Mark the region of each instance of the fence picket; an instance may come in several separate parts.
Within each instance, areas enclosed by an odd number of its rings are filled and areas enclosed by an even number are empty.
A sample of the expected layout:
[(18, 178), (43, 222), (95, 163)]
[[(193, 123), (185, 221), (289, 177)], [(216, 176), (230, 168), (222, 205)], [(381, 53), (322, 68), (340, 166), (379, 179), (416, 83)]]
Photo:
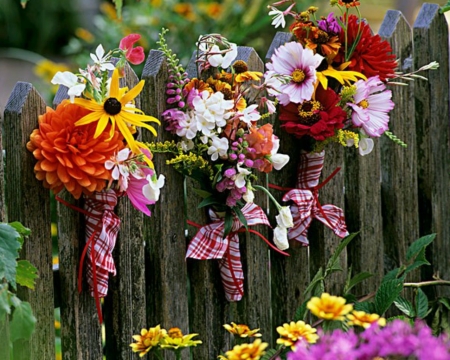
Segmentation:
[[(425, 73), (429, 80), (428, 82), (421, 81), (416, 83), (415, 96), (418, 156), (420, 233), (424, 235), (434, 232), (438, 234), (431, 248), (433, 263), (432, 272), (447, 280), (450, 276), (450, 270), (448, 266), (450, 262), (450, 229), (448, 225), (450, 221), (450, 213), (448, 209), (448, 200), (450, 196), (450, 188), (447, 183), (450, 172), (449, 136), (449, 82), (449, 44), (448, 25), (443, 14), (439, 13), (440, 6), (436, 4), (423, 4), (413, 27), (414, 47), (415, 51), (414, 62), (416, 68), (427, 64), (432, 61), (439, 61), (439, 69)], [(441, 287), (435, 291), (440, 295), (449, 296), (450, 292), (448, 288)]]
[(19, 221), (33, 231), (24, 243), (20, 257), (29, 260), (39, 271), (39, 276), (36, 280), (35, 290), (19, 287), (18, 292), (20, 299), (29, 302), (37, 319), (36, 330), (29, 341), (19, 340), (15, 342), (15, 352), (13, 356), (18, 359), (48, 359), (54, 357), (54, 329), (52, 253), (50, 219), (50, 204), (49, 193), (35, 177), (33, 172), (34, 164), (33, 155), (25, 148), (31, 133), (37, 126), (39, 115), (45, 112), (45, 102), (30, 83), (18, 82), (14, 88), (5, 108), (4, 135), (6, 154), (5, 183), (5, 198), (7, 206), (7, 221)]

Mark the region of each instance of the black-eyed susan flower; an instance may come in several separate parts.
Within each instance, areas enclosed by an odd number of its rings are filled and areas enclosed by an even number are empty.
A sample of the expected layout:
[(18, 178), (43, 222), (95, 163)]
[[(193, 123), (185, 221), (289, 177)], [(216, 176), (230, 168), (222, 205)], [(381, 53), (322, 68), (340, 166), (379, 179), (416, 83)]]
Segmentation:
[(227, 360), (260, 360), (265, 353), (265, 349), (266, 349), (269, 343), (262, 342), (261, 339), (257, 339), (252, 343), (246, 343), (241, 345), (237, 345), (231, 350), (226, 352), (226, 357), (222, 356), (221, 355), (220, 359)]
[(247, 325), (243, 324), (237, 324), (231, 321), (231, 325), (227, 324), (222, 325), (226, 330), (232, 334), (237, 337), (243, 338), (252, 337), (259, 337), (263, 336), (259, 333), (260, 328), (251, 330), (250, 329)]
[(382, 317), (381, 317), (377, 314), (370, 314), (366, 313), (363, 311), (358, 311), (354, 310), (351, 314), (347, 314), (347, 319), (348, 319), (347, 323), (348, 325), (364, 327), (365, 329), (369, 328), (372, 324), (376, 323), (380, 326), (385, 326), (386, 324), (386, 319)]
[(309, 343), (315, 343), (319, 337), (316, 333), (318, 331), (308, 324), (303, 321), (296, 321), (298, 322), (291, 321), (293, 322), (283, 324), (283, 326), (277, 327), (277, 331), (280, 335), (280, 338), (277, 339), (277, 343), (285, 346), (293, 348), (296, 342), (302, 339)]
[[(112, 125), (109, 134), (110, 138), (113, 137), (116, 126), (125, 139), (132, 151), (137, 155), (142, 153), (141, 148), (138, 143), (133, 137), (133, 126), (147, 128), (152, 134), (156, 136), (156, 130), (148, 122), (160, 124), (159, 120), (151, 116), (146, 115), (140, 110), (135, 107), (132, 102), (138, 95), (141, 91), (145, 82), (142, 80), (133, 88), (127, 92), (123, 92), (119, 85), (119, 71), (117, 68), (113, 71), (109, 94), (101, 103), (91, 99), (74, 98), (74, 103), (90, 111), (90, 113), (86, 115), (75, 123), (76, 126), (84, 125), (97, 122), (94, 138), (98, 137), (102, 134), (109, 123)], [(146, 162), (151, 166), (151, 160), (146, 157)]]
[(139, 353), (139, 356), (142, 357), (146, 355), (151, 349), (159, 345), (162, 340), (167, 334), (166, 330), (160, 328), (160, 325), (149, 329), (142, 329), (139, 335), (133, 335), (133, 339), (137, 342), (130, 344), (133, 352)]
[(345, 319), (345, 315), (349, 313), (353, 310), (353, 306), (349, 304), (346, 304), (346, 299), (342, 297), (332, 296), (327, 293), (322, 293), (321, 297), (313, 297), (307, 304), (307, 308), (316, 316), (322, 319), (329, 320), (339, 320), (341, 321)]
[(198, 344), (202, 344), (202, 340), (191, 340), (199, 334), (191, 334), (183, 335), (182, 331), (179, 328), (175, 327), (168, 330), (166, 336), (162, 340), (160, 345), (162, 349), (167, 349), (176, 350), (188, 347), (197, 346)]

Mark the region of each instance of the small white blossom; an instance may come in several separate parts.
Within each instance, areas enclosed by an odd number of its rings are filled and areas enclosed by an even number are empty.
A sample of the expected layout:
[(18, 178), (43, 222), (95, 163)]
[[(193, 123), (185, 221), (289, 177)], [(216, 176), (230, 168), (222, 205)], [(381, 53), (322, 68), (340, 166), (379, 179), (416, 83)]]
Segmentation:
[(176, 130), (176, 134), (181, 137), (185, 137), (190, 140), (192, 140), (196, 135), (198, 130), (196, 117), (194, 116), (192, 112), (187, 113), (189, 114), (183, 114), (179, 119), (178, 125), (181, 126)]
[(278, 249), (283, 250), (285, 250), (289, 248), (289, 244), (287, 236), (287, 229), (281, 226), (277, 226), (274, 230), (274, 242)]
[(372, 151), (374, 147), (374, 141), (370, 138), (362, 137), (361, 139), (360, 137), (359, 145), (358, 149), (361, 156), (363, 156), (367, 155), (372, 152)]
[(237, 165), (237, 167), (238, 173), (232, 178), (235, 182), (235, 184), (237, 188), (241, 188), (245, 186), (246, 182), (246, 176), (251, 174), (251, 171), (248, 170)]
[(128, 187), (129, 172), (129, 168), (125, 161), (128, 160), (130, 153), (130, 148), (124, 148), (117, 153), (112, 159), (106, 160), (104, 165), (107, 170), (111, 170), (111, 176), (112, 180), (118, 181), (120, 190), (122, 191), (126, 191)]
[(276, 216), (276, 219), (278, 226), (281, 226), (285, 228), (289, 228), (294, 226), (293, 221), (292, 215), (289, 207), (287, 206), (283, 206), (279, 211), (279, 215)]
[(260, 113), (256, 110), (258, 106), (259, 105), (253, 104), (244, 109), (242, 113), (241, 120), (242, 121), (248, 125), (249, 125), (253, 122), (259, 120), (261, 117)]
[(91, 59), (93, 60), (95, 64), (99, 66), (100, 70), (103, 71), (109, 70), (111, 71), (115, 69), (115, 67), (108, 59), (108, 55), (107, 53), (105, 57), (105, 52), (102, 45), (100, 43), (96, 49), (95, 54), (90, 54)]
[(70, 72), (66, 71), (62, 72), (58, 71), (54, 76), (51, 81), (52, 84), (57, 85), (61, 85), (65, 86), (69, 89), (68, 94), (70, 97), (70, 101), (73, 103), (75, 96), (80, 96), (83, 92), (85, 88), (85, 84), (78, 81), (78, 77), (74, 74)]
[(208, 52), (213, 53), (218, 53), (207, 57), (211, 66), (216, 67), (221, 67), (224, 69), (228, 68), (237, 55), (237, 45), (233, 43), (230, 43), (230, 48), (225, 52), (225, 56), (220, 53), (225, 51), (224, 50), (220, 50), (218, 46), (214, 45), (210, 48)]
[(144, 185), (142, 189), (142, 193), (147, 199), (151, 201), (155, 201), (155, 202), (159, 200), (160, 193), (160, 189), (164, 186), (165, 180), (165, 176), (161, 174), (160, 174), (158, 179), (157, 180), (155, 176), (148, 175), (147, 178), (148, 184)]
[(207, 152), (209, 156), (210, 155), (211, 155), (211, 159), (212, 161), (216, 161), (219, 157), (226, 156), (227, 154), (229, 144), (228, 143), (228, 139), (226, 138), (219, 138), (215, 136), (211, 138), (212, 142), (211, 146), (209, 147)]
[(246, 201), (248, 203), (253, 203), (254, 201), (255, 196), (253, 191), (251, 187), (248, 182), (247, 184), (246, 191), (244, 195), (243, 196), (244, 201)]

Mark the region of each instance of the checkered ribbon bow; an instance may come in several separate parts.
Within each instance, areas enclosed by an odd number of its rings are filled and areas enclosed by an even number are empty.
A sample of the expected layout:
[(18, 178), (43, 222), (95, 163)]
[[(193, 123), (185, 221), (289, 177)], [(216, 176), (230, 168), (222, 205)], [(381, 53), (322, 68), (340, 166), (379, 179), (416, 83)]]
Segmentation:
[[(225, 224), (224, 219), (219, 217), (214, 211), (210, 210), (209, 213), (212, 223), (201, 227), (190, 243), (187, 250), (186, 258), (190, 258), (202, 260), (213, 259), (219, 259), (219, 267), (227, 301), (240, 301), (243, 295), (243, 283), (244, 277), (239, 246), (239, 240), (238, 233), (244, 227), (236, 215), (233, 218), (232, 228), (230, 234), (224, 238), (224, 234)], [(271, 226), (263, 210), (258, 206), (253, 203), (247, 203), (241, 210), (247, 221), (247, 226), (252, 226), (262, 224)]]
[(300, 160), (298, 173), (297, 188), (289, 191), (283, 196), (283, 201), (294, 201), (291, 210), (294, 226), (289, 229), (288, 235), (289, 239), (294, 239), (300, 241), (306, 246), (310, 243), (307, 238), (307, 232), (313, 218), (317, 219), (330, 228), (339, 237), (344, 238), (349, 234), (347, 230), (343, 210), (333, 205), (320, 205), (318, 198), (318, 190), (326, 184), (339, 170), (339, 168), (334, 171), (325, 181), (319, 184), (319, 178), (323, 167), (325, 151), (318, 153), (303, 153)]
[(114, 209), (117, 203), (117, 196), (114, 190), (109, 189), (101, 192), (96, 192), (91, 196), (86, 198), (84, 209), (86, 230), (85, 229), (86, 245), (85, 249), (87, 258), (86, 267), (86, 277), (91, 291), (91, 295), (97, 297), (105, 297), (107, 294), (109, 273), (116, 274), (116, 270), (112, 254), (120, 227), (120, 218), (114, 213)]

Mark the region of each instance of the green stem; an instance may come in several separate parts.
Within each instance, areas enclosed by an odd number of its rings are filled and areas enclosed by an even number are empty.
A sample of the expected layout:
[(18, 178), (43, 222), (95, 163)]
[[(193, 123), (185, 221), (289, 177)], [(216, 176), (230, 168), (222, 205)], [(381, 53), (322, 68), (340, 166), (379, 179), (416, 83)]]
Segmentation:
[(274, 203), (278, 210), (280, 210), (282, 207), (269, 191), (264, 187), (259, 185), (252, 185), (253, 188), (261, 190), (267, 194), (272, 202)]
[(420, 287), (439, 285), (445, 285), (449, 286), (450, 285), (450, 281), (444, 280), (436, 280), (432, 281), (428, 281), (416, 283), (404, 283), (403, 286), (405, 287), (422, 288)]

